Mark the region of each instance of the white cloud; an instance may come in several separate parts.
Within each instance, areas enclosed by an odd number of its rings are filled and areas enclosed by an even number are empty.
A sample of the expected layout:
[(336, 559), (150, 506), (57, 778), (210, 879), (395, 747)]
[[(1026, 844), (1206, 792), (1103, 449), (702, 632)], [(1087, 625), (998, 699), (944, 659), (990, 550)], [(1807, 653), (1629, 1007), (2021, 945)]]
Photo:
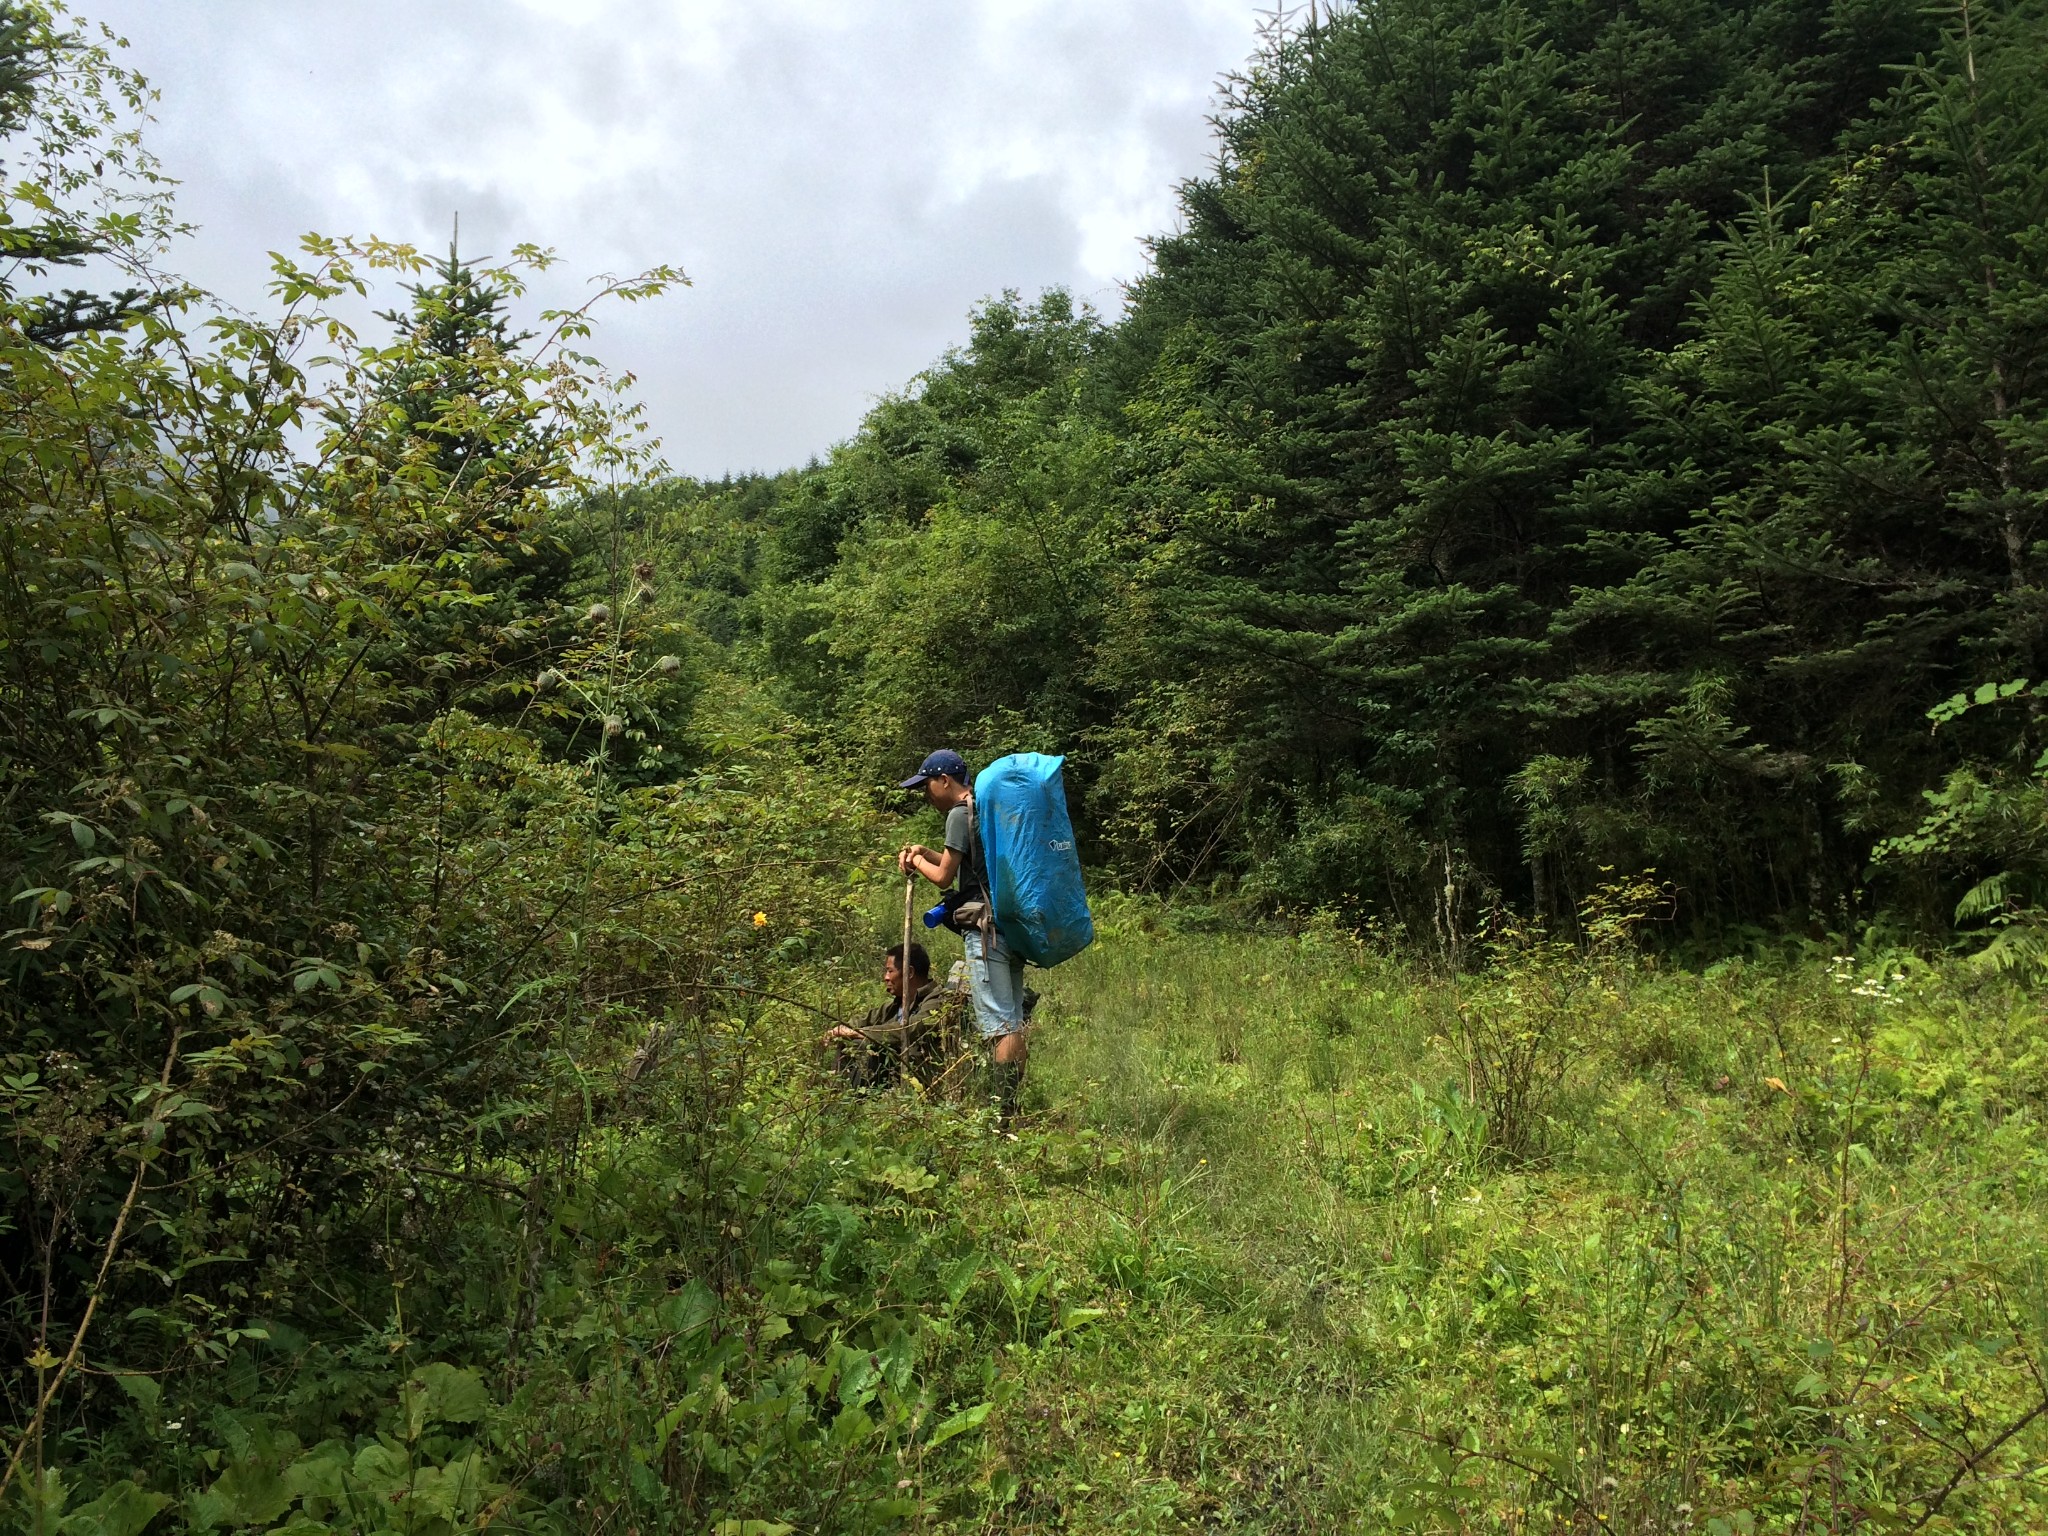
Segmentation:
[(306, 230), (379, 234), (437, 247), (460, 209), (466, 250), (497, 253), (520, 239), (555, 246), (578, 274), (679, 262), (695, 285), (657, 304), (620, 312), (600, 335), (599, 352), (636, 374), (676, 467), (705, 474), (799, 462), (850, 432), (873, 396), (896, 387), (963, 333), (967, 307), (995, 290), (1064, 284), (1107, 308), (1142, 266), (1141, 238), (1171, 225), (1176, 183), (1207, 165), (1213, 81), (1252, 49), (1258, 0), (448, 0), (431, 7), (398, 0), (84, 0), (84, 11), (132, 38), (132, 59), (164, 93), (151, 141), (185, 186), (184, 213), (204, 226), (183, 267), (236, 303), (259, 301), (268, 249), (288, 248)]

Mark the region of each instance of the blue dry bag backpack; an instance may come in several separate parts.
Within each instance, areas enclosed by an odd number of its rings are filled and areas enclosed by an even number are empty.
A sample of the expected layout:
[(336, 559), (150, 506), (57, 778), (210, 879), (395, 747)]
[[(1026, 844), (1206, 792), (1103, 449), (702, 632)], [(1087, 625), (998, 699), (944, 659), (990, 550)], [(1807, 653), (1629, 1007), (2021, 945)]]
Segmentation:
[(1006, 945), (1033, 964), (1050, 968), (1074, 956), (1091, 943), (1094, 935), (1061, 779), (1062, 757), (1026, 752), (998, 759), (977, 776), (974, 786), (976, 812), (996, 924)]

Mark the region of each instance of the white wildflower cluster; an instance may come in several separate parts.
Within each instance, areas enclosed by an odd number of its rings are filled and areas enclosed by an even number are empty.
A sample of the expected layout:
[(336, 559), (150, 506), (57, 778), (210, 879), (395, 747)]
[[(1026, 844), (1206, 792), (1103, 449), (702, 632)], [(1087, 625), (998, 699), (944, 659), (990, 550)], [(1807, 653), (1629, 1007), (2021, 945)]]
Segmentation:
[(1837, 955), (1831, 959), (1828, 970), (1831, 981), (1848, 989), (1851, 995), (1880, 1002), (1894, 1002), (1907, 979), (1905, 971), (1895, 968), (1888, 971), (1880, 965), (1865, 976), (1854, 956)]

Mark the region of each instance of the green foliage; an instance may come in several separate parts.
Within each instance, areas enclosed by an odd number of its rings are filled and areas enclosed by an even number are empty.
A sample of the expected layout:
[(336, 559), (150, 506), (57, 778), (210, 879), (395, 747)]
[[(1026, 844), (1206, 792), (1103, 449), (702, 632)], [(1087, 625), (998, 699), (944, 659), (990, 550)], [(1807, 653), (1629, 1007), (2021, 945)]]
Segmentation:
[[(2040, 7), (1679, 3), (1628, 15), (1577, 4), (1451, 6), (1402, 0), (1277, 22), (1219, 114), (1217, 171), (1183, 190), (1183, 218), (1113, 326), (1006, 296), (976, 313), (970, 344), (873, 412), (856, 439), (781, 485), (765, 515), (776, 550), (750, 600), (760, 643), (741, 654), (822, 729), (843, 734), (875, 778), (939, 741), (989, 751), (1053, 743), (1076, 754), (1088, 845), (1135, 883), (1171, 889), (1228, 876), (1270, 906), (1377, 914), (1429, 937), (1447, 859), (1480, 905), (1498, 899), (1567, 927), (1606, 867), (1658, 867), (1677, 886), (1682, 930), (1710, 945), (1744, 926), (1859, 921), (1871, 847), (1912, 824), (1920, 791), (1997, 746), (1974, 729), (1928, 737), (1921, 714), (1956, 690), (2039, 670), (2042, 322), (2038, 279), (2048, 134)], [(1901, 893), (1905, 923), (1940, 922), (1948, 904), (1930, 882)]]
[[(1741, 428), (1673, 431), (1662, 375), (1698, 356), (1748, 357), (1778, 237), (1716, 231), (1753, 199), (1827, 164), (1833, 135), (1850, 129), (1885, 30), (1815, 36), (1796, 7), (1667, 9), (1651, 34), (1634, 18), (1595, 19), (1574, 6), (1453, 13), (1422, 4), (1355, 13), (1277, 43), (1224, 128), (1226, 170), (1191, 199), (1189, 233), (1163, 244), (1131, 324), (1176, 317), (1132, 410), (1149, 522), (1143, 542), (1154, 623), (1112, 662), (1127, 687), (1224, 726), (1247, 809), (1281, 791), (1319, 802), (1335, 768), (1400, 804), (1422, 838), (1456, 841), (1490, 883), (1569, 914), (1597, 863), (1652, 858), (1675, 873), (1696, 916), (1793, 909), (1855, 868), (1829, 851), (1825, 786), (1808, 768), (1819, 737), (1832, 757), (1878, 735), (1848, 713), (1863, 695), (1830, 678), (1827, 703), (1787, 718), (1765, 668), (1842, 649), (1841, 629), (1739, 640), (1745, 612), (1863, 628), (1849, 586), (1774, 601), (1724, 542), (1699, 560), (1696, 599), (1671, 584), (1771, 430), (1762, 419), (1811, 394), (1797, 370), (1829, 349), (1786, 355), (1740, 388)], [(1515, 786), (1529, 764), (1584, 761), (1587, 768), (1530, 804)], [(1900, 93), (1901, 111), (1950, 88), (1936, 71)], [(1766, 843), (1790, 890), (1751, 887)], [(1703, 150), (1738, 100), (1743, 129)], [(1899, 699), (1897, 664), (1884, 667), (1886, 707)]]
[(2034, 756), (2039, 690), (2023, 679), (1983, 684), (1971, 693), (1954, 695), (1927, 712), (1938, 731), (1981, 709), (2025, 699), (2028, 715), (2003, 763), (1965, 767), (1950, 774), (1939, 789), (1925, 792), (1927, 812), (1915, 830), (1884, 840), (1875, 851), (1875, 863), (1884, 874), (1902, 870), (1940, 878), (1963, 870), (1975, 879), (1954, 908), (1963, 943), (1989, 932), (1989, 939), (1972, 957), (1973, 965), (2033, 982), (2048, 973), (2048, 750)]
[[(334, 388), (301, 372), (293, 348), (333, 334), (311, 306), (361, 285), (357, 257), (323, 244), (314, 267), (279, 267), (291, 310), (278, 326), (215, 321), (205, 350), (162, 308), (127, 332), (48, 353), (20, 334), (6, 353), (11, 428), (0, 454), (20, 516), (8, 524), (0, 601), (9, 721), (6, 883), (12, 908), (3, 1054), (12, 1075), (40, 1074), (32, 1110), (7, 1132), (22, 1156), (8, 1190), (16, 1231), (42, 1233), (33, 1262), (85, 1278), (102, 1246), (123, 1253), (122, 1274), (168, 1281), (143, 1308), (166, 1351), (217, 1350), (248, 1285), (219, 1264), (225, 1250), (257, 1263), (363, 1184), (396, 1128), (421, 1149), (439, 1144), (530, 1065), (516, 1044), (549, 1034), (536, 992), (557, 910), (575, 916), (601, 869), (611, 793), (600, 742), (582, 765), (547, 768), (524, 739), (469, 715), (460, 683), (499, 636), (464, 621), (480, 604), (468, 571), (503, 539), (546, 518), (543, 489), (522, 472), (469, 473), (367, 443), (393, 350), (343, 356)], [(556, 484), (619, 441), (615, 411), (572, 371), (544, 358), (522, 361), (518, 378), (547, 386)], [(613, 643), (563, 660), (604, 699), (632, 689), (631, 652)], [(330, 422), (316, 459), (292, 459), (284, 437), (320, 391)], [(471, 430), (510, 442), (534, 420), (525, 388)], [(408, 251), (366, 247), (369, 266), (412, 263)], [(179, 1287), (188, 1265), (218, 1278)]]
[[(2030, 1529), (2042, 1519), (2044, 1293), (2038, 1141), (2044, 1035), (2031, 999), (1972, 977), (1873, 957), (1779, 968), (1723, 963), (1703, 976), (1657, 969), (1620, 948), (1592, 958), (1515, 943), (1455, 989), (1325, 924), (1294, 937), (1184, 936), (1120, 912), (1114, 937), (1050, 978), (1056, 1025), (1033, 1048), (1056, 1125), (1014, 1178), (1048, 1256), (1091, 1255), (1107, 1316), (1071, 1354), (1047, 1361), (992, 1422), (1019, 1490), (1014, 1523), (1079, 1529), (1822, 1530), (1885, 1524), (1982, 1531)], [(1461, 1014), (1571, 1044), (1535, 1114), (1538, 1154), (1503, 1157), (1489, 1103), (1473, 1099)], [(1624, 881), (1587, 921), (1658, 915), (1656, 882)]]
[(980, 754), (1070, 740), (1090, 716), (1089, 642), (1100, 626), (1110, 578), (1108, 553), (1098, 532), (1113, 448), (1098, 381), (1088, 368), (1105, 335), (1097, 317), (1056, 290), (1028, 305), (1009, 293), (975, 311), (968, 346), (948, 354), (908, 391), (877, 406), (856, 438), (785, 489), (770, 516), (777, 532), (767, 569), (778, 579), (758, 597), (759, 665), (788, 699), (830, 722), (878, 779), (943, 740)]
[[(2032, 3), (1941, 19), (1904, 5), (1479, 6), (1397, 0), (1276, 25), (1220, 114), (1220, 158), (1114, 325), (1054, 294), (982, 305), (969, 336), (821, 465), (714, 485), (663, 478), (638, 416), (583, 347), (591, 311), (525, 314), (532, 247), (497, 266), (324, 238), (276, 265), (274, 319), (230, 317), (150, 273), (172, 214), (124, 117), (145, 88), (42, 9), (0, 3), (0, 133), (9, 161), (0, 316), (0, 1117), (1, 1529), (26, 1533), (1111, 1529), (2030, 1529), (2042, 1524), (2046, 1040), (2024, 992), (2048, 955), (2048, 794), (2037, 717), (2040, 603), (2044, 17)], [(943, 739), (968, 751), (1075, 746), (1084, 834), (1137, 885), (1199, 890), (1207, 906), (1104, 899), (1101, 944), (1047, 982), (1023, 1135), (915, 1094), (851, 1097), (821, 1070), (820, 1030), (866, 1000), (900, 892), (871, 876), (885, 831), (859, 790)], [(1906, 920), (1936, 901), (1989, 941), (1952, 969), (1882, 951), (1677, 973), (1637, 953), (1651, 925), (1684, 918), (1709, 944), (1758, 920), (1851, 917), (1874, 844), (1882, 894)], [(146, 283), (136, 294), (29, 299), (17, 281), (91, 252)], [(390, 337), (358, 337), (338, 311), (395, 283)], [(630, 302), (681, 279), (666, 269), (604, 289)]]
[[(410, 1530), (470, 1522), (517, 1493), (475, 1426), (536, 1380), (521, 1347), (545, 1321), (538, 1235), (579, 1185), (576, 1147), (648, 1116), (726, 1135), (746, 1024), (784, 971), (842, 945), (856, 924), (847, 862), (869, 840), (864, 809), (804, 774), (779, 719), (742, 696), (698, 715), (681, 618), (644, 599), (623, 526), (599, 491), (656, 470), (637, 415), (578, 346), (591, 310), (538, 314), (531, 344), (501, 318), (547, 253), (527, 248), (492, 270), (383, 243), (315, 240), (276, 267), (277, 319), (219, 317), (181, 288), (53, 350), (34, 301), (0, 301), (0, 490), (14, 511), (0, 531), (0, 730), (4, 730), (5, 963), (0, 975), (0, 1330), (9, 1364), (0, 1518), (34, 1529), (142, 1528), (175, 1502), (192, 1528), (383, 1528), (398, 1505)], [(515, 1196), (493, 1289), (455, 1295), (434, 1323), (457, 1356), (413, 1356), (408, 1331), (441, 1243), (466, 1244), (473, 1192)], [(47, 38), (57, 57), (27, 120), (46, 159), (107, 151), (98, 106), (112, 67), (96, 52)], [(331, 312), (390, 276), (413, 280), (395, 338), (364, 342)], [(66, 213), (54, 174), (37, 195), (141, 269), (152, 227)], [(597, 300), (649, 298), (677, 274), (608, 283)]]
[[(108, 43), (92, 41), (84, 29), (69, 27), (62, 0), (9, 0), (0, 7), (0, 139), (9, 180), (0, 183), (0, 290), (26, 340), (58, 349), (83, 336), (119, 330), (168, 300), (149, 262), (182, 227), (175, 221), (167, 184), (154, 157), (144, 148), (135, 124), (151, 94), (145, 79), (118, 63)], [(45, 291), (55, 269), (83, 267), (91, 258), (135, 284), (106, 295), (78, 289)]]

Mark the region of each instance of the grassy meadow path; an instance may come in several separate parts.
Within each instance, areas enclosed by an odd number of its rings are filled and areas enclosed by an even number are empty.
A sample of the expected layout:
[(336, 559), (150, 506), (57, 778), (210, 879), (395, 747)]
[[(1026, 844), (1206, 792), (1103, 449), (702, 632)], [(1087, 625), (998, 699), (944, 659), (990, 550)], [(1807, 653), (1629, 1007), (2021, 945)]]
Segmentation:
[(1006, 1285), (1045, 1289), (1062, 1326), (1036, 1347), (1014, 1346), (1016, 1394), (987, 1425), (990, 1530), (1836, 1531), (1866, 1524), (1993, 1530), (2042, 1529), (2042, 1347), (2048, 1310), (2047, 1165), (2035, 1116), (2048, 1076), (2036, 1010), (1888, 967), (1718, 968), (1704, 977), (1542, 951), (1457, 985), (1379, 959), (1334, 931), (1289, 938), (1152, 931), (1135, 922), (1049, 978), (1034, 1048), (1029, 1128), (961, 1169), (959, 1199), (1004, 1227)]

